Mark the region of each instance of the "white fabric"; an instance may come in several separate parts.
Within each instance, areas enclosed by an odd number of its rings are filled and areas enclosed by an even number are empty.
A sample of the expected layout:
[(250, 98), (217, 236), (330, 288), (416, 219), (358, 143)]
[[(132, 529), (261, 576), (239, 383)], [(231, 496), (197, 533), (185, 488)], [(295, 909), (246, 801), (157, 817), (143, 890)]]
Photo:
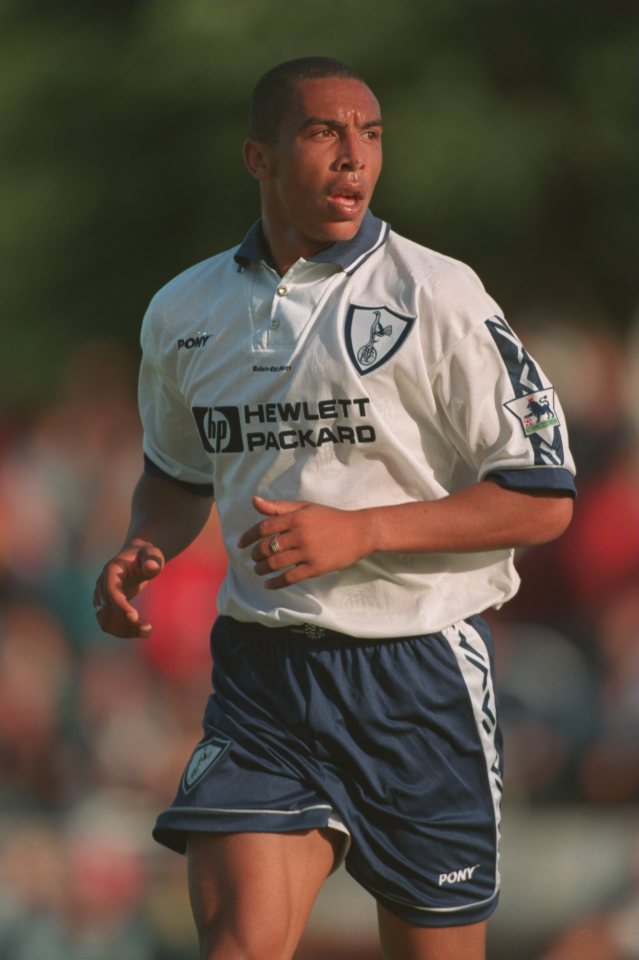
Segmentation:
[[(309, 500), (346, 509), (441, 498), (498, 470), (575, 470), (563, 435), (563, 457), (551, 453), (540, 461), (525, 430), (511, 377), (485, 321), (502, 314), (470, 268), (392, 233), (350, 271), (333, 263), (299, 260), (283, 278), (257, 259), (240, 268), (231, 249), (189, 269), (156, 294), (143, 321), (140, 402), (147, 456), (171, 477), (192, 483), (213, 484), (230, 566), (218, 598), (220, 613), (273, 626), (304, 622), (362, 637), (380, 638), (432, 632), (507, 600), (519, 587), (511, 550), (441, 555), (374, 554), (346, 570), (269, 592), (254, 571), (249, 551), (236, 548), (238, 536), (259, 519), (250, 502), (253, 494), (280, 500)], [(539, 371), (545, 393), (552, 398), (555, 425), (563, 432), (563, 416), (548, 381)], [(550, 451), (554, 425), (535, 433)], [(532, 380), (528, 394), (541, 397)]]

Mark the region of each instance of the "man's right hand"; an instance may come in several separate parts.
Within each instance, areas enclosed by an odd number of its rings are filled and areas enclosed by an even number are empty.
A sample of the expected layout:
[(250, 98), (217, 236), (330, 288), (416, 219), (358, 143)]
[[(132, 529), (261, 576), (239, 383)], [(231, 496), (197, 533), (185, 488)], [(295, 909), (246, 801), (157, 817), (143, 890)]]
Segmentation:
[(136, 596), (162, 571), (165, 561), (162, 551), (151, 543), (143, 540), (133, 540), (114, 557), (106, 563), (96, 583), (93, 600), (97, 620), (102, 630), (115, 636), (124, 638), (147, 637), (151, 634), (151, 624), (141, 618), (139, 612), (130, 602)]

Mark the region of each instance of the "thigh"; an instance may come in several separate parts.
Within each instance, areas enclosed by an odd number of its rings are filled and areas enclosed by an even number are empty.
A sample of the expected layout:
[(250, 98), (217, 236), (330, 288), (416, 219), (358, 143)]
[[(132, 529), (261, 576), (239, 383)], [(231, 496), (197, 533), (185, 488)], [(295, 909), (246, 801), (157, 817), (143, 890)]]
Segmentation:
[(388, 910), (414, 925), (432, 927), (470, 924), (486, 919), (496, 907), (499, 884), (498, 859), (500, 777), (500, 749), (488, 642), (470, 622), (429, 636), (405, 639), (349, 652), (349, 673), (332, 670), (329, 678), (340, 687), (331, 694), (340, 711), (329, 730), (314, 706), (319, 703), (327, 716), (332, 708), (318, 698), (310, 699), (311, 718), (321, 750), (331, 750), (323, 787), (351, 834), (352, 841), (346, 860), (346, 869)]
[(193, 833), (189, 835), (187, 848), (189, 887), (192, 909), (200, 940), (201, 960), (230, 960), (246, 956), (282, 960), (292, 956), (321, 885), (332, 869), (341, 836), (335, 830), (313, 830), (290, 833), (237, 833), (227, 834)]
[(384, 960), (461, 960), (485, 960), (485, 946), (487, 921), (462, 926), (440, 927), (430, 927), (416, 926), (405, 921), (391, 913), (382, 906), (378, 906), (378, 913), (380, 936)]

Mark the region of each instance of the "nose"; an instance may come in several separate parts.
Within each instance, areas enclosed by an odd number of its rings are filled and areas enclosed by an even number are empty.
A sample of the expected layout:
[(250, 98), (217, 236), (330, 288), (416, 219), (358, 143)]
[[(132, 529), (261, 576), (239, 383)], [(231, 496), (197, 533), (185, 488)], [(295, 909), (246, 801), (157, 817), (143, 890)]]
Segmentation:
[(340, 152), (337, 164), (339, 170), (355, 170), (360, 168), (364, 165), (362, 147), (361, 141), (355, 132), (346, 131), (343, 135), (340, 141)]

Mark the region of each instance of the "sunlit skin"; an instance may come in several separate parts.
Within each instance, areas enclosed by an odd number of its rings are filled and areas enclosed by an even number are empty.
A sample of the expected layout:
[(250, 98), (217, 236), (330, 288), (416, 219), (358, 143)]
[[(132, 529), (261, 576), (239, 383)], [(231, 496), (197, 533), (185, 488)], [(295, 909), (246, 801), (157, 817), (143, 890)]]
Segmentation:
[(260, 182), (263, 229), (276, 266), (282, 275), (299, 257), (308, 257), (335, 242), (349, 240), (356, 235), (370, 203), (382, 166), (382, 124), (380, 104), (365, 83), (353, 79), (327, 78), (300, 83), (294, 98), (283, 118), (275, 142), (271, 144), (248, 139), (244, 145), (244, 158), (248, 171)]

